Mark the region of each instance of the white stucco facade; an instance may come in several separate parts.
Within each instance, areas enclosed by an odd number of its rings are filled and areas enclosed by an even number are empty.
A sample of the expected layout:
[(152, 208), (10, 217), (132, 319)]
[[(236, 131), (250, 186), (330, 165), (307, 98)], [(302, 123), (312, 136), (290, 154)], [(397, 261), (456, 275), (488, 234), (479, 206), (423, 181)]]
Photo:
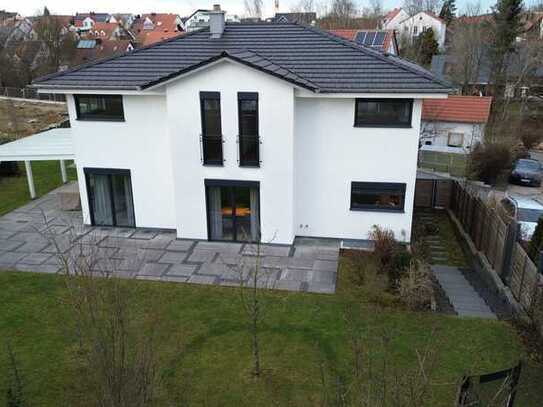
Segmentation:
[(438, 121), (427, 121), (423, 120), (421, 125), (420, 140), (422, 150), (464, 154), (469, 154), (475, 146), (483, 141), (484, 129), (484, 123), (469, 123)]
[[(260, 190), (260, 228), (263, 242), (291, 244), (296, 236), (324, 237), (346, 239), (367, 239), (373, 224), (393, 229), (398, 239), (410, 240), (421, 113), (421, 95), (382, 94), (378, 95), (355, 95), (349, 94), (319, 95), (299, 89), (290, 83), (241, 64), (225, 59), (185, 76), (176, 78), (148, 92), (127, 92), (123, 96), (124, 122), (77, 121), (73, 97), (67, 97), (74, 138), (74, 145), (85, 223), (91, 223), (83, 168), (130, 169), (136, 226), (175, 229), (179, 238), (208, 239), (205, 180), (258, 181)], [(412, 126), (408, 128), (370, 128), (354, 127), (355, 96), (366, 97), (413, 98)], [(239, 167), (238, 159), (238, 92), (257, 92), (259, 108), (260, 168)], [(400, 212), (354, 211), (350, 209), (351, 182), (381, 182), (406, 183), (404, 210)], [(200, 92), (220, 92), (224, 166), (203, 166), (200, 139), (201, 131)]]
[(445, 45), (446, 31), (446, 23), (439, 18), (425, 12), (420, 12), (405, 19), (397, 24), (396, 28), (399, 34), (400, 38), (406, 36), (410, 39), (413, 39), (417, 37), (426, 30), (430, 28), (433, 30), (434, 36), (440, 49), (443, 49)]

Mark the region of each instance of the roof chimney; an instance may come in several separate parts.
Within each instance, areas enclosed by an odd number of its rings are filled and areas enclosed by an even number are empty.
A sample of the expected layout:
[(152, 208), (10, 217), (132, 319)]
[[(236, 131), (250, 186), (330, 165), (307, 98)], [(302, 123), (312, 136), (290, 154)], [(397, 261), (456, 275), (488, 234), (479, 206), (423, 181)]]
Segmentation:
[(221, 37), (224, 31), (225, 23), (225, 12), (221, 10), (220, 4), (213, 5), (213, 10), (209, 12), (209, 22), (211, 38), (217, 39)]

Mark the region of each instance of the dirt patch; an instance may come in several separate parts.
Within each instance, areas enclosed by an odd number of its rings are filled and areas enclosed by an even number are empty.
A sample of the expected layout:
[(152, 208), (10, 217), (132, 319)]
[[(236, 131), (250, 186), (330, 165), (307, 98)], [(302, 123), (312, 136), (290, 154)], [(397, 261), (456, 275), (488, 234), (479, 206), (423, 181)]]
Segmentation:
[(18, 138), (30, 135), (62, 122), (67, 119), (67, 114), (66, 105), (23, 101), (18, 101), (11, 99), (0, 99), (0, 137), (5, 136), (13, 137), (14, 136)]

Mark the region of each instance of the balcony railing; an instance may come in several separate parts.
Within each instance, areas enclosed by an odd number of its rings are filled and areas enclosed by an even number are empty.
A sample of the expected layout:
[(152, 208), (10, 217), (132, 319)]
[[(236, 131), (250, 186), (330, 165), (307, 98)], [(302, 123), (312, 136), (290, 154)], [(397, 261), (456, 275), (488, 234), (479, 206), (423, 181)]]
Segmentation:
[(261, 162), (260, 159), (260, 155), (259, 151), (261, 142), (258, 136), (252, 136), (243, 135), (245, 136), (238, 135), (238, 142), (239, 146), (238, 153), (238, 161), (240, 166), (255, 167), (259, 167)]
[(204, 165), (223, 165), (224, 160), (223, 157), (223, 139), (221, 135), (200, 135), (201, 160)]

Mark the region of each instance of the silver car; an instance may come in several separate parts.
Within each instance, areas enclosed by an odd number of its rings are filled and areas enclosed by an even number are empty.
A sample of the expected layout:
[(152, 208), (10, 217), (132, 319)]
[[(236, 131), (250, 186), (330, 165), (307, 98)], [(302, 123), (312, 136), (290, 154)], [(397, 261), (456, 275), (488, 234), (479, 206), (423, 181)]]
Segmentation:
[(521, 239), (527, 241), (531, 240), (539, 219), (543, 214), (543, 204), (542, 204), (533, 198), (520, 196), (508, 196), (501, 201), (501, 203), (510, 216), (511, 216), (520, 224)]

